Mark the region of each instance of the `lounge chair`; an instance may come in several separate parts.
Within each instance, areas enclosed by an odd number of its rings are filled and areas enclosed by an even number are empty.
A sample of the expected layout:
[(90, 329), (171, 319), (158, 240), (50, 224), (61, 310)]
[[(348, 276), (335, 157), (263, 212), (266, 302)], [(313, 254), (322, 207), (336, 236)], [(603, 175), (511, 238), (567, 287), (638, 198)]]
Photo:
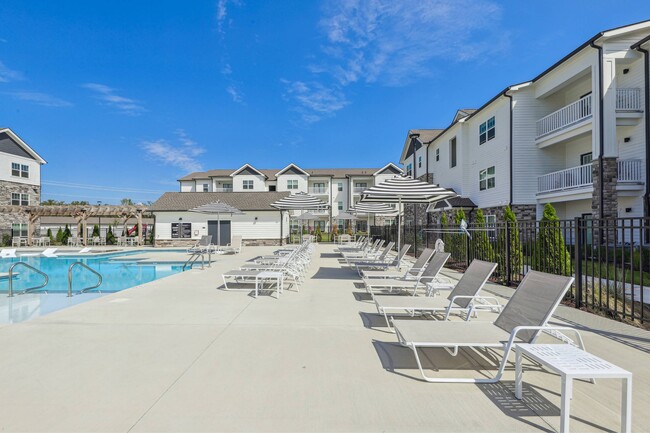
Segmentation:
[(371, 247), (365, 250), (361, 251), (343, 252), (342, 254), (346, 260), (352, 259), (352, 260), (356, 259), (369, 258), (376, 257), (382, 253), (379, 252), (385, 242), (385, 240), (377, 239), (372, 245)]
[[(404, 278), (390, 279), (392, 278), (380, 279), (376, 278), (363, 280), (367, 291), (370, 293), (374, 300), (377, 291), (382, 291), (390, 293), (410, 293), (410, 295), (415, 296), (419, 288), (426, 289), (427, 283), (437, 282), (438, 275), (450, 257), (450, 253), (436, 253), (431, 261), (427, 265), (421, 275), (417, 279)], [(452, 287), (451, 282), (447, 286)]]
[(223, 248), (219, 248), (221, 252), (227, 253), (231, 253), (238, 254), (241, 252), (243, 241), (243, 236), (241, 235), (233, 235), (231, 239), (231, 242), (224, 247)]
[(412, 317), (418, 314), (444, 312), (444, 320), (448, 319), (451, 312), (465, 313), (466, 321), (470, 318), (473, 312), (480, 309), (501, 312), (501, 306), (498, 300), (494, 297), (478, 295), (482, 288), (497, 267), (496, 263), (474, 260), (470, 265), (447, 297), (437, 296), (427, 296), (423, 297), (382, 295), (375, 296), (374, 299), (378, 313), (384, 316), (388, 327), (392, 332), (392, 328), (389, 318), (389, 314), (403, 312)]
[(48, 248), (44, 250), (44, 251), (36, 253), (26, 253), (19, 255), (22, 257), (30, 257), (41, 256), (53, 258), (58, 257), (58, 255), (54, 253), (57, 251), (57, 248)]
[(406, 254), (412, 245), (406, 243), (393, 259), (379, 260), (373, 260), (358, 262), (354, 264), (359, 275), (361, 276), (362, 271), (367, 270), (373, 269), (377, 270), (381, 269), (385, 270), (391, 268), (401, 268), (403, 259)]
[(15, 248), (7, 248), (0, 250), (0, 258), (15, 258), (17, 257)]
[(389, 253), (392, 249), (394, 245), (394, 242), (390, 242), (383, 250), (381, 253), (370, 253), (366, 257), (356, 256), (344, 256), (347, 266), (355, 266), (356, 263), (379, 262), (385, 262)]
[(90, 247), (84, 247), (79, 251), (75, 254), (86, 254), (90, 252), (91, 252), (92, 248)]
[(385, 270), (381, 271), (371, 270), (361, 270), (361, 276), (364, 278), (395, 278), (416, 279), (424, 270), (427, 264), (433, 255), (435, 249), (425, 248), (411, 268), (406, 270), (406, 272), (400, 271), (398, 267), (394, 270)]
[[(584, 348), (580, 334), (573, 328), (553, 326), (548, 326), (548, 321), (573, 282), (574, 277), (558, 276), (530, 270), (497, 318), (494, 323), (477, 321), (462, 322), (458, 321), (394, 321), (393, 325), (399, 343), (412, 350), (422, 377), (429, 382), (495, 383), (501, 379), (510, 353), (516, 343), (534, 343), (541, 331), (558, 336), (561, 331), (573, 331), (576, 335), (580, 348)], [(504, 352), (495, 377), (490, 378), (465, 378), (429, 377), (425, 373), (417, 350), (427, 348), (443, 348), (455, 357), (461, 348), (500, 349)], [(562, 334), (564, 340), (574, 343)]]
[(195, 244), (187, 249), (187, 253), (194, 254), (192, 253), (206, 252), (210, 246), (212, 239), (212, 235), (203, 235)]

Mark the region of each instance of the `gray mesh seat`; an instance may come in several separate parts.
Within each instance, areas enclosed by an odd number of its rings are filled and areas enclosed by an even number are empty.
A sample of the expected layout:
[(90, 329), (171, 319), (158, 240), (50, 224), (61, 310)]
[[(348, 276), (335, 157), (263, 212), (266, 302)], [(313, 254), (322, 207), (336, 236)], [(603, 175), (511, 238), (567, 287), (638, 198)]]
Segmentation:
[[(577, 333), (579, 345), (583, 346), (580, 336), (574, 328), (549, 326), (548, 321), (573, 282), (574, 277), (558, 276), (530, 270), (494, 323), (477, 321), (465, 322), (435, 321), (396, 321), (393, 325), (399, 342), (413, 351), (422, 377), (429, 382), (450, 382), (493, 383), (499, 381), (503, 375), (509, 354), (515, 344), (519, 342), (533, 343), (541, 331), (571, 331)], [(424, 348), (443, 348), (453, 355), (457, 355), (459, 348), (498, 348), (504, 351), (497, 373), (493, 378), (452, 378), (430, 377), (423, 370), (418, 351)]]
[(496, 298), (487, 296), (481, 296), (479, 293), (496, 268), (498, 264), (474, 259), (468, 268), (447, 297), (437, 296), (415, 297), (394, 296), (386, 295), (373, 297), (379, 313), (383, 315), (389, 328), (392, 329), (388, 315), (394, 313), (405, 313), (412, 317), (416, 314), (444, 312), (444, 319), (447, 320), (451, 312), (464, 313), (468, 321), (475, 309), (489, 309), (500, 312), (501, 306)]
[(400, 267), (403, 259), (406, 254), (412, 245), (406, 243), (402, 248), (392, 260), (387, 258), (383, 261), (375, 260), (377, 261), (370, 261), (356, 262), (355, 265), (357, 272), (360, 274), (362, 270), (369, 269), (385, 269), (393, 267)]
[(409, 279), (415, 279), (421, 275), (430, 259), (434, 254), (434, 249), (426, 248), (422, 252), (412, 267), (405, 272), (400, 272), (399, 269), (395, 270), (386, 270), (382, 271), (361, 269), (360, 272), (362, 278), (399, 278), (403, 277)]

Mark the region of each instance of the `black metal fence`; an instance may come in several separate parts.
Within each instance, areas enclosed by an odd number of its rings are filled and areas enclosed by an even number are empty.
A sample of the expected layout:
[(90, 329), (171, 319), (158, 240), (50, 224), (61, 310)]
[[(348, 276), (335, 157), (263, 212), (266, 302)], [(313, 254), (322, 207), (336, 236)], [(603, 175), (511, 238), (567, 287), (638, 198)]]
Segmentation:
[[(464, 230), (454, 225), (431, 225), (423, 227), (402, 226), (402, 243), (412, 244), (410, 254), (417, 255), (425, 248), (434, 246), (440, 239), (451, 256), (448, 266), (461, 270), (465, 269), (474, 258), (499, 263), (492, 279), (506, 285), (517, 285), (531, 269), (557, 274), (575, 276), (575, 283), (568, 295), (568, 300), (577, 307), (600, 311), (617, 318), (648, 323), (650, 309), (650, 218), (590, 219), (586, 218), (550, 222), (534, 221), (514, 223), (501, 222), (478, 227), (471, 224)], [(397, 241), (396, 226), (371, 226), (370, 234), (390, 241)]]

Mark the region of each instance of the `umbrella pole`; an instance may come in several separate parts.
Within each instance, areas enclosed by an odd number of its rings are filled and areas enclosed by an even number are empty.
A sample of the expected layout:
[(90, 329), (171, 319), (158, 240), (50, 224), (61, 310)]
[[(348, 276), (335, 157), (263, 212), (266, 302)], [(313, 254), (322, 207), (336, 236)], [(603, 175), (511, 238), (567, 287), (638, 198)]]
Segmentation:
[(398, 215), (397, 236), (398, 241), (397, 246), (397, 252), (399, 253), (401, 246), (401, 229), (400, 231), (401, 225), (401, 196), (399, 196), (398, 199)]

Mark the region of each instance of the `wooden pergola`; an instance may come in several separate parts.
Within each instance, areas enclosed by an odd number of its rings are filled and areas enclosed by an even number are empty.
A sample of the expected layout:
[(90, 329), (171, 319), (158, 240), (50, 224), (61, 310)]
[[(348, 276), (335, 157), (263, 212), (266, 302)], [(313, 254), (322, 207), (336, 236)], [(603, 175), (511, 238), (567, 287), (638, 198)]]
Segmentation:
[(61, 206), (0, 206), (0, 212), (4, 214), (10, 214), (19, 215), (27, 219), (28, 225), (28, 245), (32, 245), (32, 239), (33, 225), (43, 216), (74, 217), (78, 228), (78, 233), (82, 233), (83, 244), (87, 246), (87, 220), (91, 217), (112, 217), (119, 218), (125, 231), (127, 222), (131, 218), (136, 218), (138, 229), (138, 245), (143, 245), (142, 228), (142, 224), (143, 214), (147, 213), (148, 207), (137, 205), (65, 205)]

